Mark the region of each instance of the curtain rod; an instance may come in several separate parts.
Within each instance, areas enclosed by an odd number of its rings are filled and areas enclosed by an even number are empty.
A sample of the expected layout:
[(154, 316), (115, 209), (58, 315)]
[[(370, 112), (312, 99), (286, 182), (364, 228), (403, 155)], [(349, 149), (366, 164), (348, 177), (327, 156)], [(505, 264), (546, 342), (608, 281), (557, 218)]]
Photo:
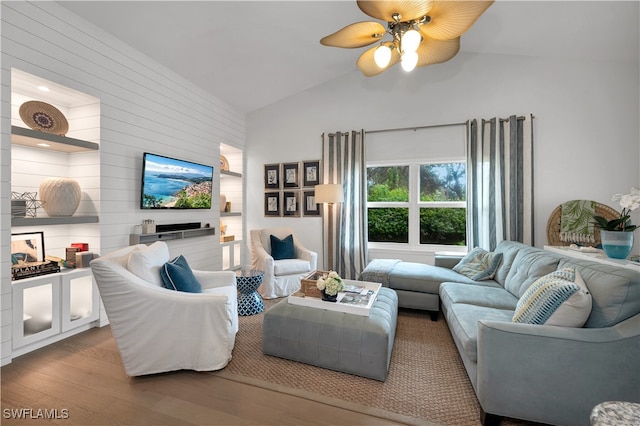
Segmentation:
[(419, 126), (399, 128), (383, 129), (374, 130), (366, 131), (367, 134), (374, 133), (378, 133), (396, 131), (400, 131), (411, 130), (415, 131), (420, 129), (433, 128), (442, 127), (457, 126), (466, 125), (465, 121), (460, 123), (455, 123), (443, 124), (433, 125)]
[[(366, 131), (367, 134), (374, 133), (411, 130), (416, 131), (420, 129), (435, 128), (442, 127), (459, 126), (466, 125), (468, 122), (460, 122), (458, 123), (450, 123), (446, 124), (430, 125), (409, 127), (397, 128), (385, 129), (381, 129)], [(523, 116), (519, 116), (515, 118), (518, 120), (523, 120), (527, 117)], [(508, 118), (500, 118), (501, 123), (510, 119)], [(532, 119), (536, 117), (532, 115)]]

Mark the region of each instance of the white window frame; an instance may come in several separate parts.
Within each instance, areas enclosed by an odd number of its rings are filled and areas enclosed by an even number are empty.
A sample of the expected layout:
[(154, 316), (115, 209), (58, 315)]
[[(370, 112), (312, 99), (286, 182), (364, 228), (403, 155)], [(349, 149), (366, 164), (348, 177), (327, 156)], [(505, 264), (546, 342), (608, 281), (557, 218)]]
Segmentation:
[(368, 248), (373, 250), (396, 251), (438, 252), (445, 251), (467, 253), (467, 247), (454, 245), (420, 244), (420, 217), (419, 212), (421, 208), (436, 208), (440, 207), (455, 208), (467, 208), (467, 201), (439, 202), (420, 201), (419, 185), (420, 166), (426, 164), (438, 164), (460, 162), (466, 163), (466, 158), (462, 157), (444, 158), (415, 161), (390, 161), (380, 162), (374, 161), (366, 163), (366, 167), (386, 167), (409, 166), (409, 202), (367, 202), (367, 208), (409, 208), (409, 234), (408, 243), (374, 242), (368, 242)]

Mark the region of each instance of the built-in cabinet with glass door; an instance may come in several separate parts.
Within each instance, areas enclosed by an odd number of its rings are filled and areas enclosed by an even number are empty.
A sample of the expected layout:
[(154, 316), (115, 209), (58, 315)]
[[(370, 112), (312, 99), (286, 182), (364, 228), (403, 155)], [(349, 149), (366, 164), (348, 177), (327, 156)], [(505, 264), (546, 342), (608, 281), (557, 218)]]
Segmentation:
[(244, 224), (243, 211), (244, 207), (243, 174), (244, 161), (242, 149), (226, 144), (220, 144), (221, 159), (220, 182), (220, 242), (222, 249), (222, 268), (226, 270), (234, 270), (242, 267), (242, 248), (244, 236)]
[[(34, 200), (25, 211), (12, 216), (11, 233), (18, 238), (18, 234), (43, 234), (43, 255), (66, 258), (66, 248), (75, 242), (87, 243), (91, 252), (100, 252), (99, 210), (100, 198), (100, 161), (99, 150), (100, 128), (100, 104), (99, 99), (20, 70), (11, 69), (11, 188), (14, 199), (32, 195)], [(62, 268), (60, 272), (15, 280), (11, 281), (12, 301), (12, 357), (20, 355), (97, 325), (100, 315), (99, 294), (90, 270), (86, 268)], [(38, 194), (40, 182), (49, 177), (72, 178), (80, 184), (82, 194), (79, 207), (73, 215), (49, 217), (42, 207)], [(69, 125), (65, 135), (57, 135), (32, 129), (20, 116), (20, 105), (33, 100), (50, 104), (63, 113)]]

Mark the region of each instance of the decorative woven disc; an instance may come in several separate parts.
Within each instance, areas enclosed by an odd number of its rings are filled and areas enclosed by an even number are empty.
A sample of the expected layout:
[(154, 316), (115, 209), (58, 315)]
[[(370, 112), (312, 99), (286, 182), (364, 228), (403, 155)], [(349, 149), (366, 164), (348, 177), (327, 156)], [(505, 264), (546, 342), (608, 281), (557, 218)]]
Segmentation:
[(220, 155), (220, 166), (222, 171), (230, 171), (229, 167), (229, 163), (226, 157), (222, 155)]
[(38, 101), (27, 101), (20, 106), (19, 113), (21, 118), (26, 125), (35, 130), (58, 135), (65, 135), (68, 130), (68, 123), (63, 113), (53, 106), (44, 102)]

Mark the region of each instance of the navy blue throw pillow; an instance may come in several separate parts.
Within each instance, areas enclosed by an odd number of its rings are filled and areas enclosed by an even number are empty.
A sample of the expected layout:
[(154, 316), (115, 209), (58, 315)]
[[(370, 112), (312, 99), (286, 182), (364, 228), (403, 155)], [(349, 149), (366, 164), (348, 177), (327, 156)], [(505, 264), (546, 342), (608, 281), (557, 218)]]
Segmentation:
[(291, 234), (281, 240), (277, 237), (273, 235), (270, 235), (271, 245), (271, 255), (275, 260), (288, 259), (295, 259), (295, 252), (293, 238)]
[(194, 293), (201, 293), (202, 291), (201, 285), (197, 280), (183, 255), (181, 255), (164, 264), (160, 269), (160, 273), (165, 287), (173, 290)]

